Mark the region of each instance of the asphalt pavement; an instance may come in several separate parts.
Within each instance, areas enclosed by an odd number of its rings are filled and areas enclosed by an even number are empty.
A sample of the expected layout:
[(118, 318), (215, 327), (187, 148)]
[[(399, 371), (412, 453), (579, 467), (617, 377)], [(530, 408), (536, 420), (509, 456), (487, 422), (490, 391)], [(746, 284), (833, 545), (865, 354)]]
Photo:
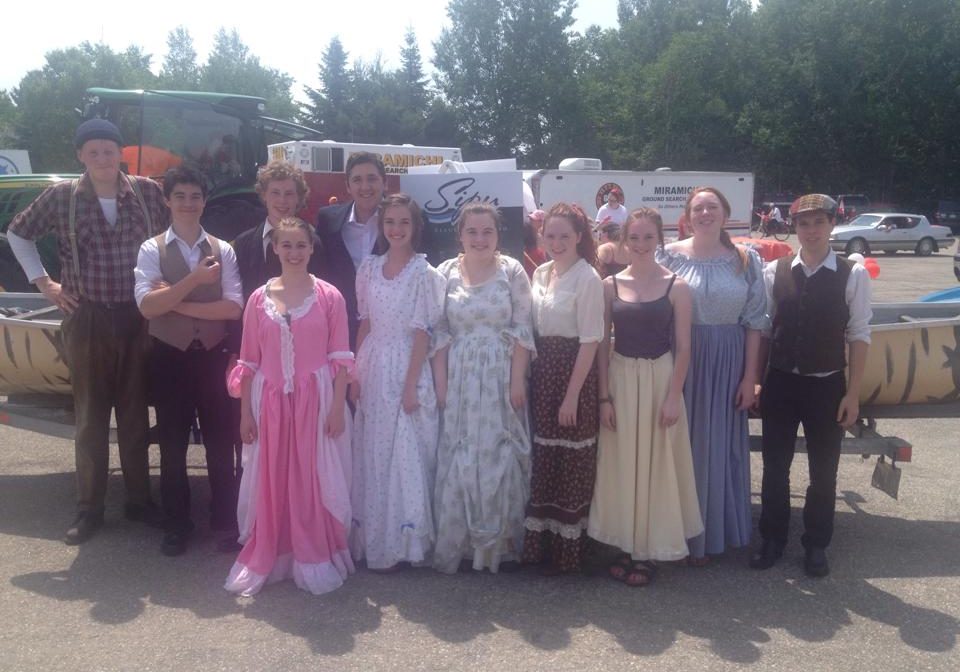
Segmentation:
[[(598, 557), (590, 575), (547, 579), (527, 571), (499, 575), (464, 573), (449, 577), (424, 568), (383, 576), (360, 570), (340, 589), (320, 598), (301, 592), (290, 581), (267, 587), (255, 598), (236, 598), (221, 588), (234, 556), (220, 553), (201, 515), (208, 494), (200, 449), (191, 449), (191, 481), (200, 529), (186, 555), (172, 559), (159, 554), (161, 533), (122, 519), (123, 485), (118, 469), (111, 473), (106, 527), (95, 538), (80, 547), (66, 547), (60, 540), (74, 513), (73, 443), (0, 426), (0, 670), (487, 670), (591, 670), (595, 669), (722, 670), (958, 670), (960, 613), (960, 419), (879, 420), (879, 431), (911, 441), (914, 461), (904, 465), (899, 501), (871, 487), (872, 460), (841, 458), (835, 537), (829, 553), (833, 573), (822, 581), (806, 578), (801, 568), (800, 509), (806, 484), (806, 457), (798, 455), (793, 470), (794, 526), (784, 561), (765, 573), (747, 569), (748, 549), (733, 550), (701, 569), (663, 563), (652, 585), (634, 590), (608, 578)], [(906, 302), (932, 290), (954, 286), (949, 254), (924, 259), (906, 255), (881, 257), (875, 299)], [(755, 517), (759, 512), (760, 457), (753, 456)], [(153, 446), (154, 478), (159, 457)]]

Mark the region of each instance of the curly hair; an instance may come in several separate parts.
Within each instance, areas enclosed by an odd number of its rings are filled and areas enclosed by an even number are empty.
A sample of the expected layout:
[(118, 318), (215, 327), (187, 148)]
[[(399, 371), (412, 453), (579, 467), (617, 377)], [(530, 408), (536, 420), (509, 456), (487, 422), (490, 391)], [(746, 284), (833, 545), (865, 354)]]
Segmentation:
[(299, 199), (298, 210), (305, 207), (309, 193), (309, 189), (302, 171), (288, 162), (281, 160), (272, 161), (258, 173), (255, 190), (262, 202), (271, 181), (284, 181), (289, 179), (294, 181)]

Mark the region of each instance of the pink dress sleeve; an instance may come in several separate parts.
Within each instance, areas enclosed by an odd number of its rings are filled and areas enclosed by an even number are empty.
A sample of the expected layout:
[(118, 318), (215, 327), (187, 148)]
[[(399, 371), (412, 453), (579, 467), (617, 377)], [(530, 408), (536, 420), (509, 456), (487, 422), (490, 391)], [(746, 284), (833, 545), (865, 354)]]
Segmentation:
[(259, 336), (259, 322), (262, 311), (262, 297), (263, 287), (253, 293), (248, 301), (244, 311), (242, 338), (239, 356), (236, 366), (227, 375), (227, 388), (229, 396), (240, 399), (241, 393), (241, 385), (244, 378), (251, 377), (259, 370), (261, 355)]
[(335, 378), (340, 368), (346, 369), (349, 379), (354, 380), (354, 353), (350, 351), (347, 315), (345, 301), (341, 293), (332, 285), (318, 281), (317, 290), (325, 304), (328, 329), (327, 348), (327, 355), (330, 365), (331, 376)]

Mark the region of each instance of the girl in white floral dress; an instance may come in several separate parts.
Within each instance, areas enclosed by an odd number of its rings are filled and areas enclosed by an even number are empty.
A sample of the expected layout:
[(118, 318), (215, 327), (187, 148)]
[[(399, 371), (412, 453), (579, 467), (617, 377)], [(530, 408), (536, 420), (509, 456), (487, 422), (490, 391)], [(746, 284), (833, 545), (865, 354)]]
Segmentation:
[(530, 282), (520, 262), (497, 252), (500, 215), (494, 206), (476, 203), (465, 206), (455, 222), (464, 253), (441, 264), (438, 272), (447, 279), (444, 316), (436, 331), (437, 354), (434, 361), (437, 394), (443, 410), (435, 500), (437, 534), (434, 567), (443, 572), (454, 573), (463, 559), (471, 561), (474, 570), (498, 571), (502, 561), (515, 563), (520, 557), (526, 502), (529, 494), (530, 442), (527, 402), (527, 370), (533, 347)]
[(357, 402), (354, 433), (353, 524), (350, 547), (356, 559), (365, 557), (368, 569), (392, 570), (401, 562), (428, 563), (435, 537), (431, 503), (435, 473), (439, 420), (435, 392), (428, 359), (432, 330), (441, 316), (443, 281), (437, 272), (415, 248), (424, 225), (418, 204), (405, 194), (387, 196), (380, 210), (379, 231), (389, 247), (384, 255), (366, 257), (357, 273), (357, 294), (360, 323), (357, 341), (357, 371), (359, 395), (355, 386), (351, 394)]

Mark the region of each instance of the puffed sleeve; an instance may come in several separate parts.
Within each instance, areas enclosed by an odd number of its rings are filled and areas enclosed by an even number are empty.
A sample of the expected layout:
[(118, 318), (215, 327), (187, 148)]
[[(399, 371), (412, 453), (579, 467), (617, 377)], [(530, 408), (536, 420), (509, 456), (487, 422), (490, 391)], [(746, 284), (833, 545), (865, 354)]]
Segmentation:
[(350, 350), (347, 314), (345, 301), (341, 293), (332, 285), (319, 280), (316, 284), (317, 298), (326, 304), (326, 316), (328, 328), (327, 345), (327, 356), (329, 361), (331, 376), (335, 377), (341, 368), (345, 368), (350, 379), (354, 379), (354, 354)]
[(425, 258), (421, 257), (414, 282), (414, 289), (415, 293), (413, 314), (409, 327), (432, 333), (443, 312), (443, 301), (445, 293), (445, 281), (438, 271), (427, 262)]
[(598, 343), (603, 340), (604, 330), (604, 300), (602, 280), (593, 268), (589, 267), (578, 280), (576, 293), (577, 330), (580, 343)]
[(243, 323), (242, 338), (239, 356), (235, 367), (227, 374), (227, 389), (230, 396), (236, 398), (241, 398), (241, 384), (244, 378), (253, 376), (259, 369), (261, 358), (259, 323), (262, 314), (263, 286), (253, 293), (247, 303), (243, 316)]
[(532, 307), (532, 295), (530, 282), (522, 265), (516, 260), (510, 257), (502, 257), (505, 271), (509, 282), (512, 314), (510, 327), (506, 331), (507, 335), (514, 341), (531, 352), (535, 356), (536, 351), (533, 336)]
[(380, 258), (373, 255), (365, 257), (357, 271), (356, 276), (356, 289), (358, 320), (361, 321), (369, 318), (368, 309), (368, 296), (371, 271), (375, 262)]
[(448, 346), (452, 340), (446, 309), (447, 309), (447, 292), (452, 281), (451, 277), (458, 263), (458, 258), (452, 258), (441, 263), (437, 270), (443, 280), (443, 289), (442, 304), (443, 308), (441, 311), (440, 318), (434, 328), (431, 341), (431, 352), (436, 352)]
[(767, 312), (766, 289), (763, 274), (763, 264), (760, 257), (755, 250), (747, 249), (748, 264), (744, 272), (748, 287), (747, 299), (741, 312), (739, 323), (748, 329), (761, 330), (767, 329), (769, 325), (769, 317)]

